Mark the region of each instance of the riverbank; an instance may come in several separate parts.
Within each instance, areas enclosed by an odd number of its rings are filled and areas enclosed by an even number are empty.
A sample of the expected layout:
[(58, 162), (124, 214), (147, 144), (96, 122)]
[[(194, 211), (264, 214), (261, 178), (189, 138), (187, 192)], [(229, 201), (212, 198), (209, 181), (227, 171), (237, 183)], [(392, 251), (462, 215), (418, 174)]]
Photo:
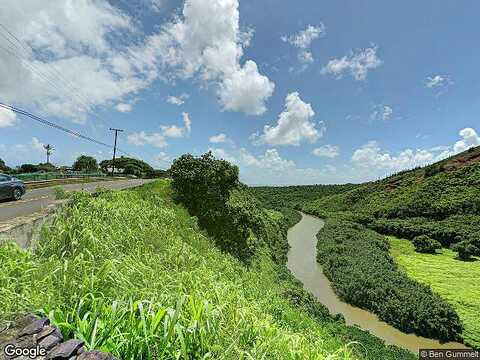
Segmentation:
[(332, 314), (342, 314), (347, 324), (356, 325), (382, 339), (388, 344), (393, 344), (416, 353), (421, 348), (466, 348), (463, 344), (452, 342), (442, 344), (438, 341), (417, 336), (413, 334), (405, 334), (392, 326), (379, 320), (377, 316), (365, 310), (350, 305), (340, 300), (332, 289), (330, 282), (324, 274), (322, 268), (317, 262), (317, 234), (324, 225), (323, 220), (302, 213), (302, 220), (288, 231), (288, 238), (290, 249), (288, 256), (288, 267), (297, 279), (303, 283), (306, 290), (310, 292), (323, 304), (327, 307)]

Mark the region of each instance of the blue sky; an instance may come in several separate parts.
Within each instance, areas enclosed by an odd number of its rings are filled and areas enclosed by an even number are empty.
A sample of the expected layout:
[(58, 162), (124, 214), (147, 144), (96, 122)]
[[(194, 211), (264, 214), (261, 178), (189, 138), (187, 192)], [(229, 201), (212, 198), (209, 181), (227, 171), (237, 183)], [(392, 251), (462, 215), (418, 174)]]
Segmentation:
[[(78, 1), (54, 0), (47, 2), (6, 0), (0, 18), (0, 102), (21, 107), (50, 120), (108, 143), (112, 142), (111, 126), (125, 129), (120, 138), (120, 148), (160, 168), (168, 167), (173, 159), (186, 152), (200, 154), (209, 150), (239, 166), (244, 181), (250, 184), (293, 184), (357, 182), (375, 179), (400, 170), (429, 163), (480, 144), (478, 128), (480, 73), (480, 51), (476, 45), (480, 27), (476, 14), (480, 11), (480, 3), (473, 1), (410, 1), (396, 2), (374, 1), (346, 1), (198, 0)], [(22, 163), (45, 161), (40, 145), (51, 142), (57, 148), (51, 160), (57, 164), (71, 164), (78, 155), (85, 153), (102, 159), (111, 157), (110, 151), (35, 123), (29, 119), (2, 109), (0, 113), (0, 157), (13, 167)]]

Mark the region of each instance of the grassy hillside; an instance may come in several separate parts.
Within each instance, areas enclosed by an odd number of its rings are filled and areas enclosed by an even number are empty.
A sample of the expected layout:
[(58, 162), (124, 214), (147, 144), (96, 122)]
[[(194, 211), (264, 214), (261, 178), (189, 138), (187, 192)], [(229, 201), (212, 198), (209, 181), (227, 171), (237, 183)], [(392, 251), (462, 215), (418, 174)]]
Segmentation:
[(406, 272), (410, 277), (418, 281), (431, 287), (433, 291), (452, 304), (462, 319), (465, 327), (464, 335), (466, 342), (471, 344), (477, 348), (480, 348), (480, 324), (479, 320), (480, 308), (480, 261), (470, 262), (460, 262), (455, 259), (456, 253), (448, 249), (442, 249), (439, 254), (435, 255), (429, 254), (421, 254), (416, 252), (411, 242), (393, 237), (389, 237), (391, 245), (391, 252), (395, 260)]
[(35, 251), (24, 251), (11, 244), (0, 246), (0, 320), (10, 320), (20, 313), (36, 309), (49, 315), (67, 337), (74, 335), (85, 340), (87, 347), (109, 351), (121, 359), (188, 359), (209, 358), (242, 359), (260, 358), (279, 359), (414, 359), (413, 354), (391, 347), (385, 347), (380, 340), (356, 328), (347, 326), (330, 318), (323, 307), (306, 294), (281, 263), (273, 261), (268, 247), (259, 247), (248, 264), (216, 248), (219, 240), (210, 238), (198, 228), (197, 221), (181, 206), (172, 202), (170, 182), (160, 181), (135, 190), (120, 192), (105, 192), (92, 196), (77, 193), (73, 201), (44, 232), (40, 245)]
[(353, 189), (358, 186), (350, 183), (343, 185), (312, 185), (298, 186), (276, 187), (255, 187), (249, 188), (250, 192), (259, 200), (262, 206), (268, 209), (273, 209), (282, 212), (291, 227), (300, 220), (301, 216), (297, 210), (300, 210), (305, 204), (318, 199), (335, 194), (342, 193)]
[(419, 235), (428, 235), (438, 240), (446, 247), (459, 242), (465, 242), (476, 247), (474, 254), (480, 255), (480, 146), (455, 156), (424, 168), (407, 171), (379, 181), (364, 184), (350, 191), (318, 199), (307, 204), (302, 208), (307, 212), (321, 216), (327, 216), (331, 214), (348, 216), (370, 226), (383, 233), (401, 236), (410, 239)]
[[(480, 253), (480, 146), (432, 165), (400, 173), (382, 180), (363, 184), (349, 191), (317, 199), (304, 205), (303, 210), (311, 214), (332, 219), (340, 219), (352, 223), (359, 223), (384, 235), (391, 235), (417, 241), (422, 235), (429, 243), (436, 239), (444, 248), (440, 254), (434, 255), (417, 254), (414, 261), (410, 250), (413, 245), (407, 243), (394, 251), (404, 250), (406, 253), (398, 254), (397, 259), (409, 259), (413, 261), (399, 261), (409, 275), (420, 282), (429, 286), (455, 309), (465, 327), (464, 336), (467, 344), (478, 347), (480, 335), (474, 322), (478, 322), (478, 310), (471, 301), (471, 297), (477, 290), (467, 274), (476, 273), (476, 262)], [(359, 241), (362, 230), (354, 237)], [(363, 297), (356, 300), (361, 302), (367, 299)], [(450, 269), (445, 274), (447, 262)], [(368, 308), (374, 311), (376, 307), (372, 305)], [(352, 260), (357, 256), (352, 252)], [(440, 270), (444, 277), (439, 272), (435, 275), (436, 270)], [(446, 283), (452, 283), (448, 289)], [(421, 261), (426, 259), (432, 260), (427, 262)], [(376, 300), (381, 302), (381, 296)], [(412, 297), (412, 303), (417, 301)], [(421, 326), (420, 331), (426, 331)]]
[(317, 208), (322, 211), (357, 211), (378, 217), (391, 218), (425, 217), (431, 219), (440, 220), (452, 215), (480, 214), (480, 146), (435, 164), (419, 169), (403, 172), (380, 181), (367, 183), (357, 187), (352, 190), (328, 197), (323, 197), (312, 202), (307, 208), (311, 209)]

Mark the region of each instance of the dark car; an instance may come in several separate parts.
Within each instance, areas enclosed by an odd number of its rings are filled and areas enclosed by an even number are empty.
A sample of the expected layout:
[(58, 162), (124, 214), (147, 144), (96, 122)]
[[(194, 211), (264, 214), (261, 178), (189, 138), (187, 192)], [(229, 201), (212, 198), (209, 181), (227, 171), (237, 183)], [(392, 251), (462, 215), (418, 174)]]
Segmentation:
[(26, 190), (24, 182), (14, 177), (4, 174), (0, 174), (0, 200), (9, 199), (18, 200), (25, 194)]

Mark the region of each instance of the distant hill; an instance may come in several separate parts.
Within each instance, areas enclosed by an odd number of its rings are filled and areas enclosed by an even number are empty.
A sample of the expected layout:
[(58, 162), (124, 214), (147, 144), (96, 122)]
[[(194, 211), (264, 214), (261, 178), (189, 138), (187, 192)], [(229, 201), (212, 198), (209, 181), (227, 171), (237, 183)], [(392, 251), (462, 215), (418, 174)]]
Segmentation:
[(397, 219), (402, 219), (414, 217), (422, 217), (434, 220), (444, 220), (453, 215), (480, 215), (480, 147), (476, 147), (431, 165), (421, 168), (402, 172), (382, 180), (363, 184), (349, 191), (321, 198), (305, 205), (304, 209), (321, 215), (329, 212), (348, 211), (358, 212), (378, 218)]

